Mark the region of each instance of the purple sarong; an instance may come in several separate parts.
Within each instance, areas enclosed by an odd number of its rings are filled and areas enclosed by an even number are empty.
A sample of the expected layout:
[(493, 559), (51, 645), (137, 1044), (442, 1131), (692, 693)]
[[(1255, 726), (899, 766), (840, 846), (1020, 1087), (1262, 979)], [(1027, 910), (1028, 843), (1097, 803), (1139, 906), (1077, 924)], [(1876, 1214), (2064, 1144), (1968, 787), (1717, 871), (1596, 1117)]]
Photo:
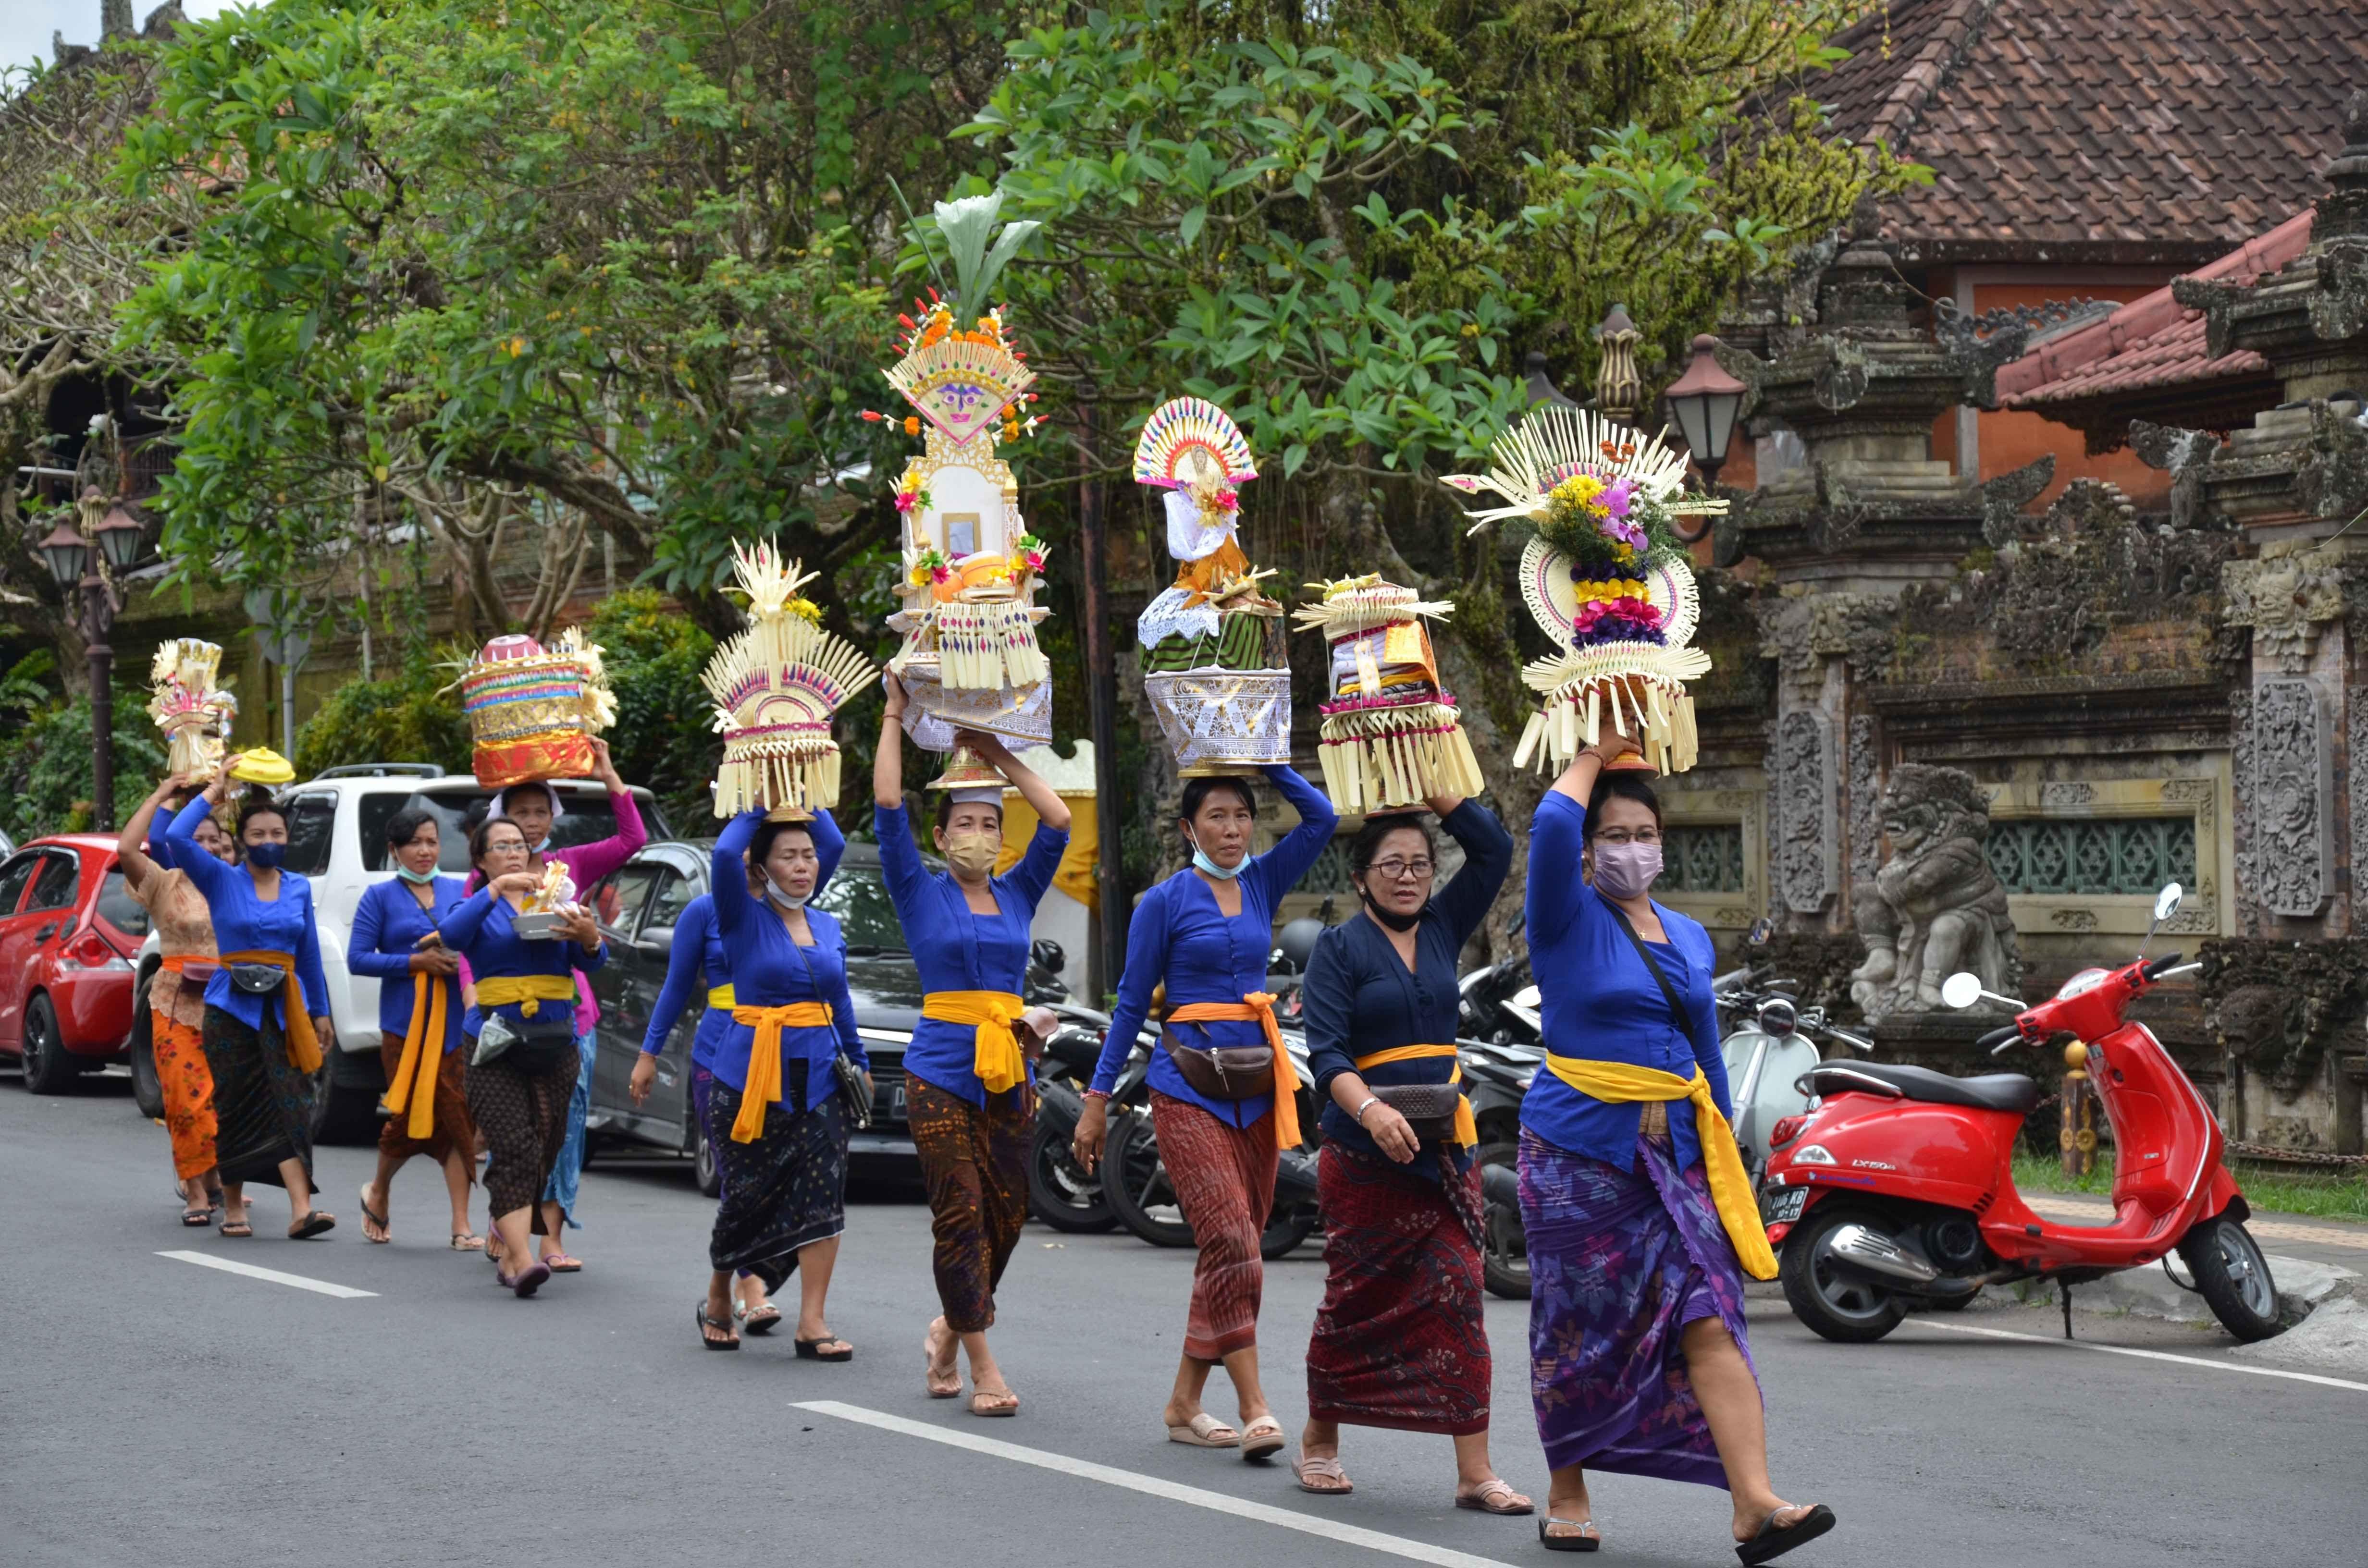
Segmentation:
[(1574, 1466), (1725, 1487), (1725, 1471), (1686, 1371), (1679, 1333), (1692, 1320), (1724, 1319), (1749, 1366), (1741, 1267), (1713, 1205), (1701, 1165), (1679, 1170), (1666, 1143), (1640, 1137), (1635, 1169), (1629, 1171), (1555, 1147), (1524, 1130), (1519, 1144), (1520, 1199), (1531, 1270), (1531, 1386), (1541, 1441), (1551, 1468)]

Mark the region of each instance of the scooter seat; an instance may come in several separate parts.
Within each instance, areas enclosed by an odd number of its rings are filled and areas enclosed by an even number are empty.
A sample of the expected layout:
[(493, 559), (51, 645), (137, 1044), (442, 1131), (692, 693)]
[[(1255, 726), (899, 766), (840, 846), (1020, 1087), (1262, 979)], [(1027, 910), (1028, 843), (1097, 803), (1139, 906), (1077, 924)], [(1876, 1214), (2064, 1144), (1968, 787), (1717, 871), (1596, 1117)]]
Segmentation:
[(1867, 1089), (1865, 1080), (1872, 1079), (1896, 1088), (1905, 1098), (1921, 1102), (1962, 1106), (2021, 1114), (2029, 1112), (2037, 1103), (2040, 1089), (2032, 1077), (2019, 1074), (1997, 1074), (1960, 1078), (1915, 1065), (1851, 1061), (1812, 1071), (1812, 1085), (1820, 1095)]

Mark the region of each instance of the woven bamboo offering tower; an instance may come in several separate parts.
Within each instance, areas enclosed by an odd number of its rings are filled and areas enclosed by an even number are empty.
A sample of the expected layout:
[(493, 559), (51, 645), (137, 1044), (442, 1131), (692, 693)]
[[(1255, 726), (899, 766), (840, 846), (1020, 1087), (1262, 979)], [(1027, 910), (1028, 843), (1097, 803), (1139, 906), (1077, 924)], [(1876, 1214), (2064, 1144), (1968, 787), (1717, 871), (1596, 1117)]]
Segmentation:
[(832, 716), (846, 699), (876, 677), (878, 671), (857, 648), (820, 626), (820, 608), (797, 592), (815, 575), (800, 572), (797, 562), (782, 562), (768, 544), (735, 551), (736, 587), (747, 598), (751, 625), (721, 645), (702, 674), (716, 708), (713, 728), (723, 737), (723, 757), (715, 780), (713, 809), (718, 818), (760, 808), (780, 818), (805, 818), (836, 806), (841, 790), (841, 755), (832, 732)]

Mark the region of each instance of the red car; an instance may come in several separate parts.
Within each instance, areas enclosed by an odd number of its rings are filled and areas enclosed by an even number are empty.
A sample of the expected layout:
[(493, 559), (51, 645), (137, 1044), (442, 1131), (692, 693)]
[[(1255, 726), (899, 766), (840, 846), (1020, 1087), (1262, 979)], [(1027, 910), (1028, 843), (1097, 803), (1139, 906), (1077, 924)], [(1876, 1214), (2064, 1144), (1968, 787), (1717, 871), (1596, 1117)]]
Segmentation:
[(35, 839), (0, 864), (0, 1058), (16, 1055), (29, 1090), (62, 1094), (81, 1073), (124, 1059), (131, 1028), (135, 973), (131, 959), (148, 928), (147, 912), (126, 891), (111, 835), (65, 835)]

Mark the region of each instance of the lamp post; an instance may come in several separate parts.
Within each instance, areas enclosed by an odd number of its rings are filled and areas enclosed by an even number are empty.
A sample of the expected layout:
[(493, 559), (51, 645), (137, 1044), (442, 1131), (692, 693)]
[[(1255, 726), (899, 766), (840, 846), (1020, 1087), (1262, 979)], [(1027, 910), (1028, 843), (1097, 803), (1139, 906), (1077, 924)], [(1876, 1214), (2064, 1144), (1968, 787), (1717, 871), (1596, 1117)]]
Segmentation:
[[(1691, 360), (1684, 374), (1663, 393), (1680, 434), (1708, 485), (1715, 488), (1717, 472), (1725, 461), (1738, 413), (1748, 388), (1720, 367), (1715, 357), (1716, 338), (1704, 333), (1693, 340)], [(1691, 536), (1680, 535), (1689, 543), (1701, 538), (1710, 526), (1704, 520)]]
[(37, 544), (54, 581), (71, 608), (80, 595), (76, 624), (85, 640), (90, 685), (93, 735), (93, 827), (103, 834), (114, 831), (111, 667), (114, 657), (109, 638), (119, 603), (100, 562), (117, 573), (128, 569), (139, 557), (143, 528), (120, 505), (110, 506), (102, 494), (93, 488), (80, 499), (81, 530), (63, 519)]

